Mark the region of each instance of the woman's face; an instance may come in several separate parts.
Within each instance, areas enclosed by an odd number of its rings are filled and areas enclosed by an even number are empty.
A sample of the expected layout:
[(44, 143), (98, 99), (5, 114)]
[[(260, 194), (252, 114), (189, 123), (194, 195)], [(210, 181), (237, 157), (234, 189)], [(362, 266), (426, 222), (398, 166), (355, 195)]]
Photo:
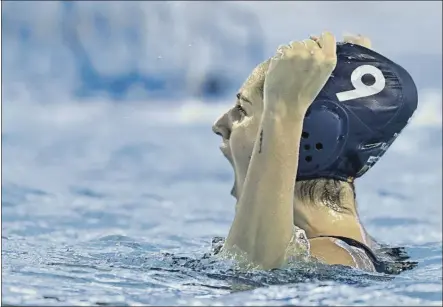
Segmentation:
[(259, 129), (263, 108), (263, 88), (265, 76), (268, 65), (268, 60), (255, 68), (238, 92), (235, 105), (217, 119), (213, 126), (213, 131), (222, 137), (222, 143), (220, 146), (221, 151), (233, 167), (235, 175), (235, 181), (231, 194), (238, 199), (245, 179), (252, 154), (254, 145)]

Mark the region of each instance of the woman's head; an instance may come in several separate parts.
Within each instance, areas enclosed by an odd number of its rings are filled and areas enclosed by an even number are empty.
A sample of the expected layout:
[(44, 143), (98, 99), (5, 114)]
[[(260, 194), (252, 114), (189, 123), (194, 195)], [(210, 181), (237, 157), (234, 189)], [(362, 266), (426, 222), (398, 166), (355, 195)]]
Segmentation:
[[(369, 49), (351, 44), (345, 44), (337, 47), (338, 64), (331, 77), (308, 111), (305, 120), (301, 142), (297, 181), (309, 182), (313, 179), (337, 179), (329, 187), (336, 187), (336, 197), (343, 189), (337, 186), (337, 181), (341, 186), (364, 174), (390, 146), (398, 134), (406, 125), (417, 106), (417, 94), (415, 85), (407, 72), (396, 64)], [(245, 179), (255, 140), (256, 140), (263, 110), (263, 96), (264, 83), (269, 61), (265, 61), (256, 67), (240, 89), (234, 106), (219, 118), (213, 126), (213, 131), (224, 137), (221, 149), (232, 165), (235, 173), (234, 196), (238, 196)], [(319, 184), (312, 184), (316, 188), (320, 189)]]
[[(234, 105), (217, 119), (213, 126), (213, 131), (222, 137), (221, 151), (233, 167), (235, 175), (235, 182), (231, 193), (236, 199), (240, 195), (246, 175), (259, 129), (264, 104), (263, 97), (264, 82), (267, 69), (269, 64), (269, 59), (256, 67), (241, 87), (238, 92)], [(347, 209), (341, 204), (344, 199), (348, 200), (349, 195), (355, 196), (353, 184), (337, 180), (319, 179), (312, 179), (296, 182), (296, 194), (300, 196), (301, 200), (307, 200), (316, 202), (323, 201), (334, 210), (342, 211)]]

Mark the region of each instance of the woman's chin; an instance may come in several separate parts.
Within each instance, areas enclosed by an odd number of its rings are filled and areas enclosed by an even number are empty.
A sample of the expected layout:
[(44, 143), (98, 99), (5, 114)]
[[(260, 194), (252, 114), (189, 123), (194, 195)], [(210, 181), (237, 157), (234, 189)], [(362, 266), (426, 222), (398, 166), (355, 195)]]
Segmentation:
[(230, 193), (233, 197), (237, 199), (237, 179), (234, 179), (234, 182)]
[(233, 197), (236, 198), (236, 186), (234, 182), (233, 188), (232, 186), (231, 192), (230, 192)]

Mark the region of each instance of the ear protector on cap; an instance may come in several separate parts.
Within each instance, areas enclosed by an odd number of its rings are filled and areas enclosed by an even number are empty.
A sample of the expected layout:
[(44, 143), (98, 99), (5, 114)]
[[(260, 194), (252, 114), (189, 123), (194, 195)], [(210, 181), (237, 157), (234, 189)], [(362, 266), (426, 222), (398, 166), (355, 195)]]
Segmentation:
[(337, 65), (330, 78), (308, 110), (305, 116), (300, 146), (297, 180), (303, 180), (319, 178), (330, 178), (342, 180), (351, 180), (361, 176), (374, 165), (386, 151), (407, 124), (417, 107), (418, 101), (417, 89), (410, 75), (402, 67), (370, 49), (361, 46), (348, 43), (337, 43)]

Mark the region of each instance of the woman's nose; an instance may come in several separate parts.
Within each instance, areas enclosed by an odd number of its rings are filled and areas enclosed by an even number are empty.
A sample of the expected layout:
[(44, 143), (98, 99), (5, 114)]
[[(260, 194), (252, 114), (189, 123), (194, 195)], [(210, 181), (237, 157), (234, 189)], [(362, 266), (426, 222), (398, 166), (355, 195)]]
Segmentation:
[(230, 130), (228, 126), (227, 118), (227, 114), (223, 114), (220, 118), (218, 118), (214, 124), (213, 123), (212, 129), (214, 133), (221, 136), (221, 137), (225, 139), (229, 139), (230, 135)]

